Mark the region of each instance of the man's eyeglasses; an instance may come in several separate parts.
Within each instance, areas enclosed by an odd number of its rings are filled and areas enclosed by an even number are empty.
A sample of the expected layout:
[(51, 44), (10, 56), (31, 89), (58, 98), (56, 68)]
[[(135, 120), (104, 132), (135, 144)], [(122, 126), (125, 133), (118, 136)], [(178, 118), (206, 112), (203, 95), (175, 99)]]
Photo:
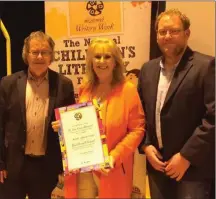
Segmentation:
[(168, 31), (171, 36), (177, 35), (182, 31), (184, 30), (181, 29), (161, 29), (156, 32), (158, 32), (160, 36), (166, 36), (167, 34)]
[(50, 51), (30, 51), (29, 53), (34, 57), (38, 57), (39, 55), (39, 54), (43, 57), (48, 57), (52, 54), (51, 53)]

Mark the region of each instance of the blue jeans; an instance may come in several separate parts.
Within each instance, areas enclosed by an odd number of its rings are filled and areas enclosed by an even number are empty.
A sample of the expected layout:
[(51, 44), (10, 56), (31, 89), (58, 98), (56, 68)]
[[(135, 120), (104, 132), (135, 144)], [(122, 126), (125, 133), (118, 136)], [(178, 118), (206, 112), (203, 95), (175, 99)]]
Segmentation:
[(161, 172), (154, 171), (154, 172), (148, 172), (150, 189), (151, 199), (210, 199), (210, 195), (212, 180), (194, 181), (182, 181), (178, 182), (173, 179), (171, 179), (167, 176)]

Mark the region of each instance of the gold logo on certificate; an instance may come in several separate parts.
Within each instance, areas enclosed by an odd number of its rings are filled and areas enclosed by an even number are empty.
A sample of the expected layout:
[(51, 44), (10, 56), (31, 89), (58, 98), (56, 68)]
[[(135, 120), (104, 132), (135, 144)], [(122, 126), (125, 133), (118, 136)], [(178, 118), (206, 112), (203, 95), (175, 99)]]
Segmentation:
[(78, 112), (74, 114), (74, 116), (76, 120), (80, 120), (82, 118), (82, 114), (79, 112)]

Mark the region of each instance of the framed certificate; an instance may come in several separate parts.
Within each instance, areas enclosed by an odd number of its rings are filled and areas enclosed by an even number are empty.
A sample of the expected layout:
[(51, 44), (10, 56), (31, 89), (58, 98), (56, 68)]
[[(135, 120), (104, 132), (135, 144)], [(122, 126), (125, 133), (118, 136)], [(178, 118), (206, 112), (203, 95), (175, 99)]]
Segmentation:
[(77, 104), (59, 108), (55, 110), (56, 119), (60, 120), (60, 124), (59, 137), (62, 155), (63, 167), (65, 175), (69, 175), (73, 170), (80, 170), (80, 172), (84, 172), (92, 170), (98, 170), (102, 165), (109, 168), (109, 159), (108, 150), (106, 142), (106, 136), (104, 132), (102, 122), (99, 115), (91, 101), (86, 103)]

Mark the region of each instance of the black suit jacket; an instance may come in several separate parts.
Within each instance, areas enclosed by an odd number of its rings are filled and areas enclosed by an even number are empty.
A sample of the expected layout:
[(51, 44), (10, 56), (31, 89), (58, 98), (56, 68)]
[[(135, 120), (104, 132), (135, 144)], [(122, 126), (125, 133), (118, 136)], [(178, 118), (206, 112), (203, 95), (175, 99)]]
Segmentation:
[[(185, 174), (184, 178), (190, 180), (209, 178), (214, 177), (215, 127), (215, 58), (196, 52), (194, 52), (188, 47), (175, 71), (173, 79), (171, 83), (161, 111), (161, 130), (163, 146), (163, 156), (164, 160), (168, 160), (175, 154), (179, 152), (188, 160), (190, 161), (191, 165)], [(159, 64), (161, 57), (145, 63), (141, 70), (138, 85), (138, 90), (146, 115), (146, 135), (141, 145), (153, 145), (159, 150), (156, 134), (155, 117), (155, 113), (158, 82), (159, 80), (160, 68)], [(148, 171), (154, 168), (149, 164), (147, 164)]]
[[(8, 178), (15, 178), (18, 176), (23, 165), (25, 148), (26, 138), (26, 108), (25, 101), (26, 91), (27, 75), (27, 71), (22, 71), (5, 77), (1, 79), (0, 86), (0, 170), (6, 169), (8, 172)], [(59, 143), (58, 134), (53, 132), (51, 125), (51, 122), (56, 120), (55, 119), (54, 109), (60, 107), (68, 105), (75, 103), (73, 86), (71, 80), (49, 69), (48, 71), (49, 81), (49, 101), (48, 116), (45, 120), (45, 131), (47, 134), (47, 147), (45, 157), (47, 167), (47, 171), (50, 176), (55, 176), (59, 174), (62, 170), (62, 165), (60, 147)]]

